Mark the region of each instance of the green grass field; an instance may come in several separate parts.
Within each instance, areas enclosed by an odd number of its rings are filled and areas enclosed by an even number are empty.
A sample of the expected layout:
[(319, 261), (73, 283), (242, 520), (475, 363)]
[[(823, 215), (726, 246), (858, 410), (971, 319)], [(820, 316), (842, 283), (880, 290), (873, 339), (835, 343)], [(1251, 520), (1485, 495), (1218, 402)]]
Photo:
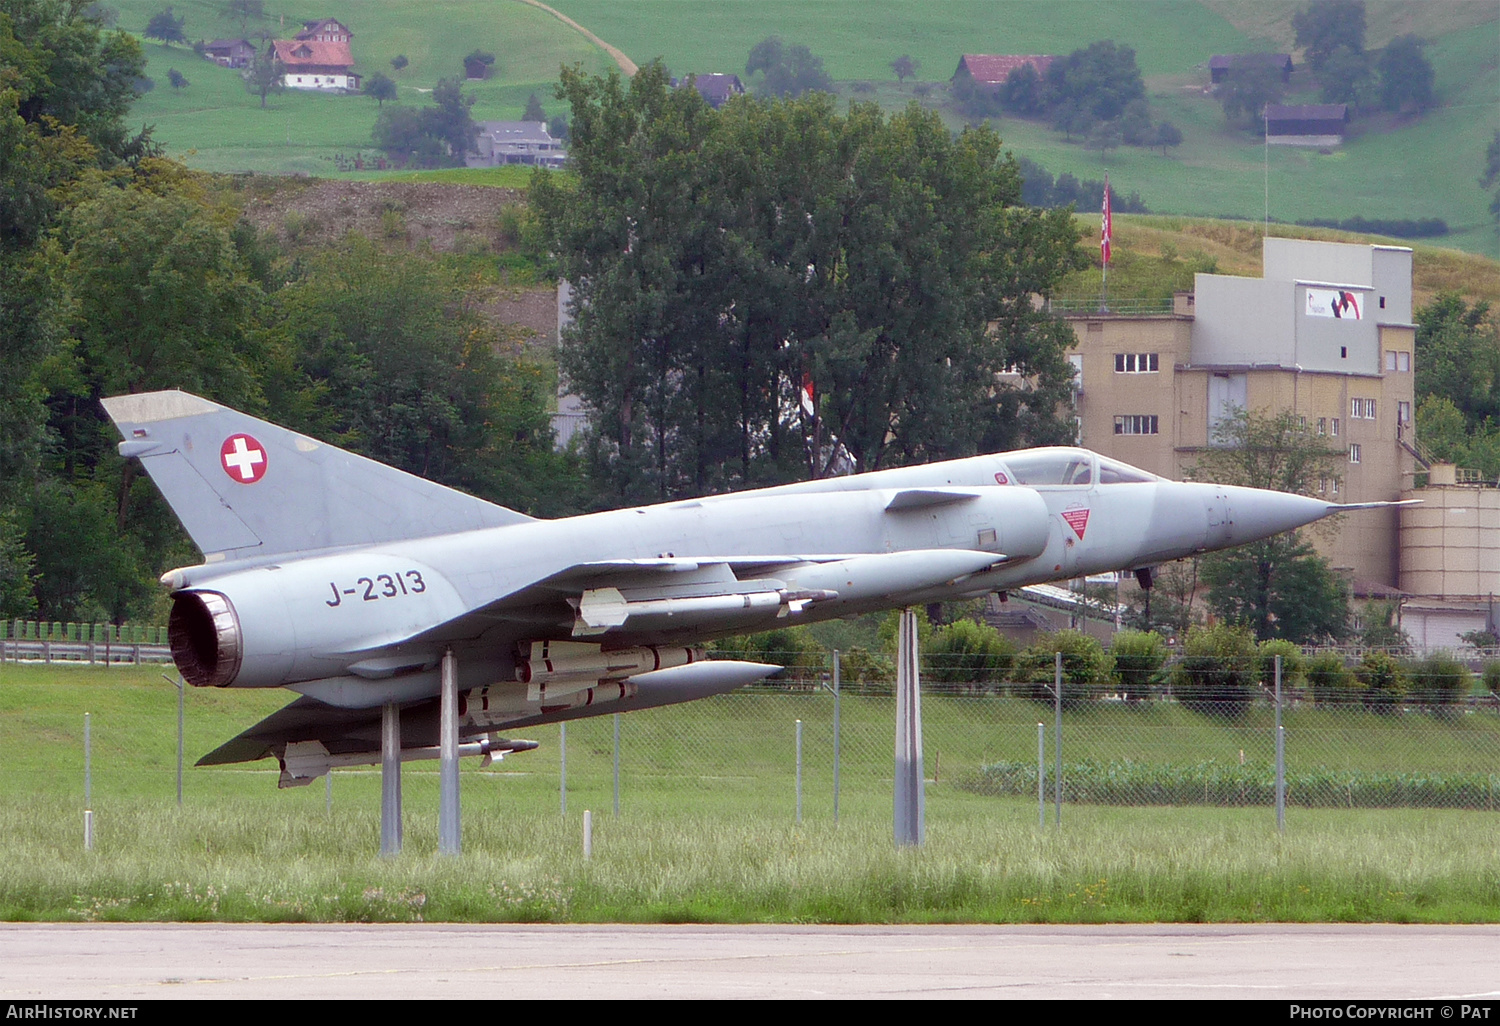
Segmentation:
[[(1100, 38), (1135, 47), (1157, 117), (1171, 119), (1186, 139), (1168, 155), (1124, 146), (1102, 159), (1038, 124), (1006, 118), (997, 125), (1010, 148), (1057, 173), (1099, 178), (1107, 164), (1116, 189), (1139, 192), (1153, 212), (1259, 219), (1265, 205), (1264, 149), (1251, 134), (1227, 128), (1216, 101), (1203, 93), (1203, 65), (1212, 53), (1290, 46), (1290, 5), (1224, 0), (1213, 2), (965, 2), (935, 5), (908, 0), (790, 2), (786, 0), (560, 0), (556, 7), (643, 64), (660, 56), (674, 73), (742, 70), (750, 46), (773, 32), (822, 56), (846, 99), (872, 99), (891, 109), (916, 99), (913, 84), (898, 88), (888, 62), (904, 52), (921, 61), (920, 82), (945, 84), (963, 52), (1064, 53)], [(1500, 13), (1490, 5), (1456, 2), (1370, 3), (1370, 45), (1379, 45), (1401, 31), (1423, 33), (1436, 71), (1438, 108), (1406, 123), (1383, 116), (1359, 121), (1350, 140), (1332, 153), (1273, 147), (1269, 162), (1270, 212), (1275, 219), (1443, 217), (1452, 229), (1441, 245), (1500, 256), (1500, 236), (1477, 181), (1487, 144), (1500, 123)], [(579, 63), (589, 72), (608, 72), (613, 62), (578, 33), (533, 7), (505, 0), (434, 0), (423, 5), (421, 19), (395, 0), (361, 0), (337, 15), (352, 26), (358, 71), (392, 73), (404, 103), (419, 103), (439, 78), (459, 73), (462, 56), (477, 47), (497, 55), (493, 79), (467, 85), (477, 119), (517, 118), (534, 91), (551, 113), (561, 112), (551, 92), (560, 65)], [(146, 44), (156, 88), (138, 101), (133, 119), (152, 124), (171, 154), (203, 169), (336, 175), (335, 156), (367, 148), (378, 108), (368, 98), (282, 93), (261, 109), (233, 71), (217, 68), (183, 48)], [(188, 0), (175, 5), (190, 39), (243, 35), (216, 0)], [(244, 26), (288, 35), (301, 19), (328, 15), (331, 9), (309, 2), (272, 3), (268, 20)], [(122, 27), (139, 33), (160, 4), (153, 0), (118, 0)], [(173, 91), (165, 73), (173, 66), (189, 77), (189, 87)], [(411, 65), (393, 74), (387, 62), (400, 52)], [(875, 92), (854, 93), (854, 81), (875, 82)], [(946, 102), (940, 88), (925, 102)], [(956, 129), (963, 118), (946, 113)]]
[[(980, 796), (960, 784), (986, 760), (1035, 758), (1035, 723), (1051, 715), (1032, 703), (929, 698), (925, 705), (928, 842), (919, 850), (896, 850), (891, 841), (891, 699), (846, 697), (840, 818), (833, 821), (827, 695), (750, 693), (622, 717), (621, 815), (612, 817), (612, 719), (605, 717), (569, 725), (567, 814), (560, 811), (557, 727), (520, 731), (544, 746), (481, 771), (471, 760), (462, 771), (465, 854), (452, 860), (436, 856), (436, 764), (409, 764), (404, 775), (406, 850), (399, 860), (378, 859), (379, 773), (374, 768), (336, 772), (329, 810), (324, 783), (278, 792), (271, 764), (186, 771), (184, 807), (175, 807), (175, 688), (157, 670), (4, 667), (0, 674), (0, 919), (92, 919), (903, 922), (1298, 921), (1500, 922), (1500, 821), (1485, 811), (1291, 809), (1283, 836), (1269, 808), (1063, 807), (1063, 828), (1038, 829), (1034, 800)], [(1176, 709), (1104, 709), (1070, 718), (1063, 743), (1071, 760), (1085, 747), (1152, 760), (1269, 758), (1266, 723), (1224, 729)], [(1287, 716), (1292, 737), (1316, 737), (1342, 764), (1460, 768), (1495, 756), (1469, 726), (1419, 717), (1390, 730), (1371, 718), (1308, 711)], [(288, 700), (285, 692), (189, 690), (186, 749), (191, 760)], [(82, 713), (91, 711), (97, 850), (81, 851)], [(795, 823), (794, 719), (805, 719), (804, 822)], [(595, 814), (595, 856), (581, 858), (582, 810)], [(1130, 713), (1153, 721), (1129, 735)]]

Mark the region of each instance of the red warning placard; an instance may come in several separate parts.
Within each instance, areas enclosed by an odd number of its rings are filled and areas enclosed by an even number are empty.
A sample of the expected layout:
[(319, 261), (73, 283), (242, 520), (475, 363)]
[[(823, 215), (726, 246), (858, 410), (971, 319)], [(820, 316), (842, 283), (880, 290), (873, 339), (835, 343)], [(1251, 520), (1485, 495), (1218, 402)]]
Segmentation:
[(1089, 517), (1090, 510), (1086, 508), (1065, 510), (1061, 515), (1081, 540), (1084, 536)]

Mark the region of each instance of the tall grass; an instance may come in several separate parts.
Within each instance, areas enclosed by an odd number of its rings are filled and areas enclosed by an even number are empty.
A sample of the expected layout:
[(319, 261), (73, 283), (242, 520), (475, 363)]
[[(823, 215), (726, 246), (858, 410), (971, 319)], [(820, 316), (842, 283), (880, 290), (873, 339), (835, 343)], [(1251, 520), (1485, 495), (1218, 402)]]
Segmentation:
[(184, 810), (145, 805), (117, 809), (102, 821), (97, 851), (80, 851), (77, 814), (56, 804), (0, 810), (0, 919), (93, 920), (584, 922), (997, 922), (1286, 921), (1494, 922), (1500, 919), (1500, 865), (1495, 832), (1458, 813), (1298, 813), (1284, 838), (1257, 814), (1067, 808), (1062, 828), (1037, 828), (1035, 805), (1011, 800), (987, 815), (930, 820), (926, 846), (899, 850), (891, 842), (889, 819), (870, 810), (833, 825), (685, 813), (595, 818), (594, 858), (581, 857), (578, 815), (466, 816), (463, 855), (437, 856), (435, 823), (408, 814), (406, 855), (384, 860), (373, 855), (378, 829), (373, 809), (266, 816), (263, 803), (237, 802)]
[[(188, 770), (183, 807), (173, 802), (176, 692), (155, 670), (21, 667), (0, 665), (0, 919), (90, 920), (808, 922), (1068, 922), (1190, 920), (1500, 921), (1500, 823), (1490, 811), (1290, 809), (1282, 836), (1270, 808), (1064, 806), (1062, 828), (1038, 829), (1033, 777), (1020, 797), (975, 794), (960, 785), (988, 761), (1029, 762), (1043, 708), (1022, 699), (930, 699), (925, 704), (928, 841), (920, 850), (896, 850), (891, 837), (891, 698), (845, 696), (840, 819), (833, 821), (826, 695), (747, 693), (622, 717), (621, 815), (612, 816), (612, 720), (579, 720), (568, 727), (568, 814), (560, 813), (557, 728), (528, 730), (544, 747), (483, 770), (469, 762), (462, 776), (464, 854), (437, 856), (435, 764), (411, 764), (404, 772), (406, 853), (378, 859), (379, 770), (339, 770), (327, 811), (323, 784), (277, 792), (274, 764)], [(1306, 708), (1287, 714), (1291, 766), (1329, 764), (1375, 773), (1397, 762), (1409, 773), (1462, 773), (1493, 766), (1492, 730), (1478, 718), (1376, 717), (1348, 710)], [(1270, 753), (1263, 709), (1235, 728), (1190, 716), (1175, 706), (1149, 703), (1070, 712), (1063, 742), (1071, 764), (1092, 750), (1102, 760), (1239, 762), (1263, 777)], [(192, 759), (286, 701), (283, 693), (190, 690), (186, 746)], [(95, 851), (82, 851), (82, 711), (92, 711)], [(793, 737), (796, 717), (805, 721), (804, 823), (794, 822)], [(594, 811), (594, 859), (581, 857), (581, 812)]]

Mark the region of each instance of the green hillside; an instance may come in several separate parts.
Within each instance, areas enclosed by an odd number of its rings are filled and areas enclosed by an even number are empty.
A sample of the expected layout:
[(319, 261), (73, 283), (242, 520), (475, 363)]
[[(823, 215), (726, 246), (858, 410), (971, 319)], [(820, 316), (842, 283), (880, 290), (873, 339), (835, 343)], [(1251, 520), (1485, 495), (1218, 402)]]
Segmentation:
[[(1291, 47), (1294, 0), (1014, 0), (965, 0), (939, 5), (899, 0), (560, 0), (553, 6), (642, 64), (660, 56), (675, 73), (742, 70), (749, 47), (771, 33), (808, 46), (825, 61), (843, 96), (899, 107), (915, 99), (941, 107), (955, 129), (964, 123), (941, 89), (964, 52), (1064, 53), (1104, 37), (1135, 48), (1157, 118), (1172, 120), (1186, 137), (1170, 154), (1124, 146), (1108, 154), (1107, 165), (1115, 188), (1139, 194), (1152, 212), (1260, 218), (1268, 197), (1271, 217), (1288, 222), (1313, 218), (1444, 219), (1452, 229), (1441, 245), (1500, 256), (1500, 237), (1477, 180), (1487, 145), (1500, 122), (1500, 3), (1459, 0), (1372, 0), (1367, 4), (1370, 47), (1409, 31), (1426, 37), (1437, 80), (1437, 107), (1419, 118), (1372, 117), (1358, 120), (1346, 144), (1330, 153), (1290, 148), (1265, 149), (1250, 133), (1230, 130), (1207, 86), (1206, 59), (1213, 53)], [(614, 62), (578, 32), (533, 6), (510, 0), (434, 0), (418, 7), (393, 0), (346, 0), (329, 4), (267, 0), (268, 18), (241, 25), (225, 15), (225, 0), (182, 0), (173, 4), (190, 39), (290, 33), (305, 18), (336, 16), (352, 27), (357, 71), (393, 75), (403, 103), (419, 103), (440, 77), (459, 74), (462, 56), (477, 48), (497, 55), (493, 79), (467, 85), (476, 118), (517, 118), (532, 91), (560, 113), (550, 91), (560, 65), (578, 62), (592, 72), (608, 71)], [(335, 156), (368, 147), (377, 107), (367, 98), (286, 93), (271, 97), (264, 111), (234, 73), (200, 60), (189, 49), (147, 44), (155, 89), (141, 98), (135, 113), (176, 156), (205, 169), (331, 174)], [(1101, 178), (1106, 162), (1039, 123), (1006, 118), (996, 125), (1010, 147), (1054, 172)], [(121, 27), (140, 33), (161, 0), (116, 0)], [(898, 87), (888, 63), (903, 52), (922, 62), (917, 82)], [(1293, 100), (1315, 100), (1314, 84), (1301, 73), (1293, 80)], [(178, 91), (166, 84), (170, 67), (183, 71), (192, 84)], [(400, 52), (411, 64), (394, 74), (388, 60)]]
[[(560, 65), (577, 63), (602, 74), (614, 63), (575, 31), (537, 8), (504, 0), (456, 0), (416, 5), (385, 0), (344, 0), (340, 3), (267, 2), (268, 18), (241, 23), (225, 15), (225, 0), (177, 0), (172, 5), (189, 39), (239, 38), (265, 30), (282, 39), (292, 36), (303, 20), (336, 15), (355, 33), (351, 46), (360, 74), (386, 73), (398, 83), (399, 102), (421, 104), (438, 79), (462, 74), (462, 57), (478, 48), (496, 56), (492, 80), (466, 84), (465, 93), (476, 98), (472, 116), (478, 119), (519, 119), (532, 92), (553, 105), (552, 88)], [(144, 41), (155, 88), (136, 102), (134, 118), (155, 126), (155, 136), (176, 157), (204, 170), (326, 174), (334, 172), (333, 155), (369, 147), (378, 107), (373, 100), (356, 96), (317, 95), (291, 90), (269, 97), (264, 111), (258, 98), (246, 92), (238, 73), (197, 57), (190, 48)], [(159, 0), (118, 0), (119, 26), (140, 36), (152, 15), (166, 6)], [(180, 91), (169, 87), (167, 71), (179, 69), (191, 84)], [(397, 73), (388, 62), (401, 53), (411, 62)]]

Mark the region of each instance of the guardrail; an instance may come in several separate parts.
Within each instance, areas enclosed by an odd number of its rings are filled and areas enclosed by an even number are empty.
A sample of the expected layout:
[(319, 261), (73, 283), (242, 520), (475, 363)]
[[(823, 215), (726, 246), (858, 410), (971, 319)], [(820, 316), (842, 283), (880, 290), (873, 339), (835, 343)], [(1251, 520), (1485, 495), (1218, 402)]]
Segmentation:
[(93, 665), (135, 665), (172, 662), (170, 646), (159, 644), (38, 640), (19, 639), (15, 640), (0, 640), (0, 662), (81, 663)]

